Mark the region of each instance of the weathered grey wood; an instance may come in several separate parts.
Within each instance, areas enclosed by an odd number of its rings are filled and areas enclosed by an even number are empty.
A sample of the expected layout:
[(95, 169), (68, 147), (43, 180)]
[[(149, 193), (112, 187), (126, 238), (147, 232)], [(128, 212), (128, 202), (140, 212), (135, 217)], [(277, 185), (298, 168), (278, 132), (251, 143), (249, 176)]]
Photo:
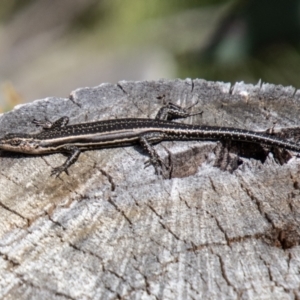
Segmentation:
[[(32, 157), (21, 155), (0, 153), (0, 299), (300, 299), (300, 273), (300, 200), (299, 192), (300, 162), (295, 156), (286, 164), (278, 165), (270, 153), (264, 164), (254, 159), (243, 159), (243, 164), (231, 173), (215, 167), (217, 142), (165, 142), (156, 146), (160, 154), (173, 164), (172, 179), (162, 179), (156, 176), (152, 167), (144, 169), (144, 162), (148, 159), (135, 147), (119, 148), (84, 152), (70, 170), (70, 177), (64, 174), (58, 179), (49, 177), (52, 167), (60, 165), (66, 158), (60, 154)], [(203, 115), (184, 120), (191, 123), (240, 127), (255, 130), (264, 130), (276, 123), (276, 127), (296, 127), (300, 125), (299, 114), (300, 110), (299, 93), (295, 88), (261, 84), (255, 86), (238, 83), (234, 85), (187, 79), (182, 80), (143, 82), (121, 82), (117, 84), (103, 84), (94, 88), (83, 88), (72, 92), (72, 99), (48, 98), (18, 107), (0, 117), (0, 137), (6, 132), (36, 132), (36, 128), (31, 122), (32, 118), (53, 120), (68, 114), (72, 123), (122, 117), (153, 117), (166, 98), (184, 106), (199, 102), (194, 109), (204, 111)]]

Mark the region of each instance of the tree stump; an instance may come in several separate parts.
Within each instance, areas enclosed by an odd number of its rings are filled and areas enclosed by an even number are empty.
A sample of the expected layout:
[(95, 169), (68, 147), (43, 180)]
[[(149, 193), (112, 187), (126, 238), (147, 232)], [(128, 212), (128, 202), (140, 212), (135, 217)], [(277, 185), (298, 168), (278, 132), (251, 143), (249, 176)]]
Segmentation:
[[(66, 158), (61, 154), (34, 156), (0, 152), (0, 299), (300, 299), (300, 273), (300, 197), (299, 193), (300, 161), (296, 154), (279, 150), (270, 151), (259, 145), (237, 145), (208, 141), (161, 142), (154, 147), (170, 168), (168, 179), (155, 175), (154, 167), (143, 168), (147, 158), (138, 146), (124, 147), (83, 152), (76, 163), (69, 168), (69, 177), (64, 173), (57, 178), (50, 177), (51, 169), (63, 163)], [(103, 84), (94, 88), (82, 88), (72, 92), (69, 98), (48, 98), (20, 106), (0, 117), (0, 137), (9, 132), (22, 132), (31, 133), (39, 131), (31, 121), (36, 119), (53, 121), (65, 115), (70, 118), (70, 124), (117, 118), (153, 118), (164, 102), (171, 101), (185, 107), (195, 104), (193, 111), (203, 110), (204, 114), (177, 121), (193, 124), (234, 127), (258, 131), (267, 131), (297, 142), (299, 137), (300, 93), (294, 88), (267, 84), (247, 85), (243, 83), (229, 84), (187, 79)]]

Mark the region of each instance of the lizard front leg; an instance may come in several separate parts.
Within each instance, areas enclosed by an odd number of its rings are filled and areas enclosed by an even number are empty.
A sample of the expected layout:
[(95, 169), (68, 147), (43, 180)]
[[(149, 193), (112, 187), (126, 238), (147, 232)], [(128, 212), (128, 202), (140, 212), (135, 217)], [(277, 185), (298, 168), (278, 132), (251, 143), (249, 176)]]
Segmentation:
[(64, 116), (53, 122), (52, 122), (48, 120), (44, 121), (40, 121), (35, 119), (32, 121), (32, 123), (38, 126), (40, 126), (44, 129), (49, 130), (58, 130), (67, 126), (68, 122), (69, 122), (69, 118), (66, 116)]
[(155, 119), (160, 120), (172, 120), (182, 118), (186, 118), (192, 116), (198, 115), (204, 113), (201, 111), (202, 112), (197, 112), (193, 114), (191, 114), (188, 110), (190, 109), (198, 103), (196, 103), (186, 108), (183, 108), (180, 106), (171, 102), (170, 102), (168, 103), (162, 107), (161, 107), (156, 116)]
[(161, 176), (163, 168), (161, 167), (165, 166), (165, 165), (160, 157), (152, 145), (153, 144), (158, 143), (163, 140), (165, 136), (164, 133), (156, 132), (152, 133), (150, 132), (144, 134), (140, 136), (139, 141), (140, 144), (145, 151), (150, 156), (149, 160), (145, 162), (145, 167), (151, 166), (152, 164), (155, 169), (155, 173)]
[(79, 148), (75, 146), (71, 145), (66, 145), (60, 149), (62, 150), (60, 151), (69, 153), (69, 155), (66, 161), (60, 166), (52, 169), (51, 176), (55, 176), (57, 177), (63, 172), (64, 172), (68, 175), (69, 175), (68, 170), (69, 167), (76, 162), (81, 152)]

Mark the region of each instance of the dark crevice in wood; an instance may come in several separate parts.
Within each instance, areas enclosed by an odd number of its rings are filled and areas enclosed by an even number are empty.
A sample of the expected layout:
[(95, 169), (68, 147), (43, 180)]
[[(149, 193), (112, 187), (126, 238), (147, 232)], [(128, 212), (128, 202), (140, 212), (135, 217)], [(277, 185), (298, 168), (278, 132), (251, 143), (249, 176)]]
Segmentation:
[(179, 192), (178, 196), (181, 201), (185, 204), (188, 209), (192, 209), (190, 205), (189, 207), (189, 205), (185, 199), (184, 200), (180, 193)]
[(103, 175), (106, 177), (111, 186), (111, 190), (112, 192), (115, 191), (116, 186), (113, 180), (112, 176), (111, 176), (104, 170), (100, 168), (98, 168), (102, 174)]
[(265, 213), (262, 207), (262, 204), (259, 199), (258, 199), (251, 193), (250, 189), (245, 186), (241, 181), (240, 183), (240, 187), (241, 185), (242, 190), (244, 190), (248, 196), (256, 206), (259, 212), (264, 218), (265, 219), (271, 224), (272, 228), (275, 228), (275, 225), (274, 225), (272, 220), (266, 212)]
[(126, 96), (128, 94), (120, 83), (118, 83), (117, 86)]
[(11, 208), (4, 204), (5, 203), (0, 202), (0, 207), (1, 207), (6, 210), (15, 215), (19, 217), (23, 220), (26, 221), (27, 225), (27, 227), (29, 227), (31, 223), (30, 219), (25, 217), (15, 210)]
[(191, 89), (191, 93), (193, 93), (194, 89), (194, 81), (195, 80), (191, 79), (191, 84), (192, 82)]
[(230, 248), (230, 242), (229, 242), (230, 240), (227, 234), (225, 229), (222, 226), (218, 219), (212, 214), (208, 211), (206, 209), (206, 213), (212, 217), (213, 217), (213, 218), (215, 221), (218, 228), (223, 234), (227, 243), (227, 244)]
[(70, 94), (68, 99), (75, 105), (80, 108), (82, 108), (82, 105), (81, 104), (76, 102), (73, 95), (74, 94)]
[(231, 286), (236, 295), (240, 294), (239, 293), (239, 292), (236, 287), (232, 284), (227, 275), (226, 270), (226, 269), (222, 256), (218, 254), (215, 254), (218, 258), (220, 266), (221, 273), (225, 281), (230, 288)]
[(283, 227), (277, 227), (265, 232), (264, 239), (267, 243), (272, 245), (273, 246), (281, 248), (284, 250), (288, 250), (289, 249), (300, 245), (300, 232), (298, 224), (285, 223)]
[(159, 219), (159, 223), (163, 228), (164, 229), (168, 231), (175, 239), (180, 241), (181, 239), (167, 226), (162, 222), (164, 220), (162, 216), (154, 209), (154, 207), (149, 204), (146, 205), (150, 208), (150, 209)]
[(267, 270), (270, 282), (271, 282), (277, 287), (282, 288), (285, 292), (289, 294), (290, 292), (290, 290), (279, 284), (274, 278), (272, 274), (272, 272), (269, 264), (265, 261), (261, 255), (259, 256), (261, 260), (265, 266)]
[(131, 227), (133, 224), (132, 222), (122, 209), (120, 209), (117, 205), (112, 199), (110, 196), (107, 200), (117, 211), (121, 214), (130, 225)]

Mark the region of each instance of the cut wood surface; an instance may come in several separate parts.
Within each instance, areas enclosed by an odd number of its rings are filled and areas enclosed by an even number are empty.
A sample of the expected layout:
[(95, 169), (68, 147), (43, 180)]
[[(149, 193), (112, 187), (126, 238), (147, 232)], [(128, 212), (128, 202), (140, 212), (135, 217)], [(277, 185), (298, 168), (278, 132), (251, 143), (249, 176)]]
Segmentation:
[[(300, 299), (300, 160), (294, 152), (290, 154), (262, 149), (266, 155), (263, 159), (254, 153), (259, 145), (248, 145), (248, 155), (238, 157), (235, 150), (242, 146), (210, 141), (162, 142), (155, 147), (170, 169), (169, 179), (155, 175), (153, 167), (143, 168), (148, 157), (136, 146), (82, 152), (76, 163), (69, 168), (69, 176), (64, 173), (58, 178), (50, 177), (51, 169), (62, 164), (66, 159), (64, 155), (31, 156), (0, 152), (0, 299)], [(187, 79), (104, 84), (93, 88), (81, 88), (72, 92), (69, 98), (47, 98), (17, 107), (12, 111), (0, 116), (0, 137), (9, 132), (33, 133), (41, 130), (30, 122), (34, 119), (53, 121), (63, 116), (68, 116), (71, 124), (100, 120), (131, 117), (153, 118), (164, 102), (171, 101), (185, 107), (195, 104), (193, 111), (203, 110), (203, 114), (176, 122), (234, 127), (258, 131), (270, 129), (275, 134), (282, 135), (297, 142), (300, 124), (300, 92), (294, 88), (266, 84), (248, 85), (243, 83), (229, 84)]]

